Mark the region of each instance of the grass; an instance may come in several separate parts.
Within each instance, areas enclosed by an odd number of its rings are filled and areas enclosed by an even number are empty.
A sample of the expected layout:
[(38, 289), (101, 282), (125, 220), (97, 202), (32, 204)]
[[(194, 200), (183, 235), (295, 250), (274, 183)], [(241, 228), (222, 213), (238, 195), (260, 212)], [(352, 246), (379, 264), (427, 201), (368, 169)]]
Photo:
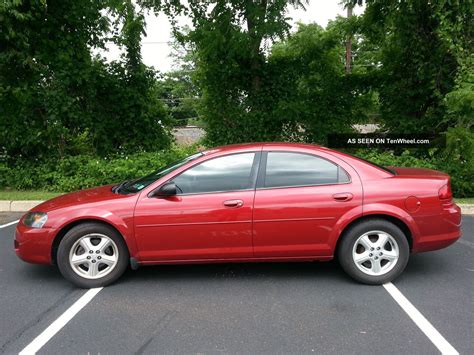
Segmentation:
[(467, 198), (455, 198), (455, 202), (459, 204), (474, 204), (474, 197), (471, 197)]
[(36, 191), (28, 191), (4, 190), (0, 190), (0, 200), (47, 200), (62, 194), (62, 193), (58, 192)]

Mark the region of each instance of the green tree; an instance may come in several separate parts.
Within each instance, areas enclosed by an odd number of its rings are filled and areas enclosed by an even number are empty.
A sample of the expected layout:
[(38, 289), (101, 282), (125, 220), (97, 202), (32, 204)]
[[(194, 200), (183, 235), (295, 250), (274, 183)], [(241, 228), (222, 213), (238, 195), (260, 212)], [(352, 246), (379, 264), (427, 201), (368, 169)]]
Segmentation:
[(184, 5), (178, 1), (165, 2), (159, 1), (145, 1), (146, 6), (151, 6), (158, 10), (164, 9), (171, 16), (186, 14), (192, 18), (193, 30), (188, 33), (181, 33), (176, 28), (176, 37), (183, 41), (190, 41), (195, 46), (196, 68), (193, 77), (202, 94), (200, 114), (206, 121), (208, 142), (212, 144), (223, 144), (235, 142), (263, 140), (274, 140), (280, 138), (285, 121), (276, 119), (271, 114), (273, 103), (271, 95), (271, 80), (265, 48), (271, 40), (286, 37), (290, 27), (285, 12), (288, 6), (302, 6), (302, 2), (277, 0), (273, 1), (262, 0), (256, 1), (246, 1), (242, 0), (218, 1), (189, 1)]
[(472, 4), (467, 0), (448, 1), (444, 0), (439, 1), (407, 0), (398, 1), (384, 0), (366, 0), (366, 12), (362, 17), (361, 30), (367, 41), (371, 42), (379, 51), (380, 66), (372, 84), (377, 87), (380, 99), (380, 108), (383, 120), (390, 131), (417, 132), (444, 132), (449, 125), (445, 118), (447, 112), (444, 103), (445, 95), (454, 89), (456, 74), (460, 69), (459, 54), (463, 51), (469, 51), (468, 43), (469, 21), (472, 21)]
[[(159, 97), (166, 105), (169, 113), (173, 120), (174, 125), (185, 125), (191, 122), (197, 122), (200, 118), (198, 111), (201, 94), (200, 89), (195, 83), (192, 77), (195, 70), (195, 50), (192, 43), (182, 43), (176, 40), (172, 42), (172, 51), (171, 56), (175, 64), (170, 72), (163, 74), (156, 83), (156, 86)], [(189, 29), (185, 28), (184, 31), (189, 33)]]
[[(143, 11), (134, 5), (131, 0), (124, 0), (115, 2), (111, 10), (118, 20), (115, 26), (119, 27), (116, 41), (123, 49), (122, 58), (118, 61), (112, 62), (109, 66), (109, 72), (112, 76), (109, 87), (105, 89), (113, 94), (103, 98), (111, 101), (104, 107), (110, 110), (102, 113), (101, 117), (108, 119), (108, 122), (97, 120), (95, 140), (99, 153), (104, 154), (118, 150), (127, 152), (142, 151), (154, 151), (168, 147), (171, 141), (169, 130), (171, 123), (171, 119), (159, 97), (156, 85), (157, 73), (143, 64), (141, 53), (141, 39), (146, 27)], [(104, 136), (109, 138), (104, 140)]]
[(2, 127), (0, 144), (8, 155), (21, 155), (25, 157), (36, 157), (49, 152), (65, 152), (70, 138), (79, 134), (78, 130), (71, 129), (67, 127), (84, 118), (77, 114), (82, 104), (83, 93), (87, 92), (92, 73), (89, 47), (99, 47), (104, 46), (100, 38), (108, 30), (108, 21), (99, 13), (104, 7), (104, 1), (82, 1), (3, 1), (0, 5), (0, 14), (2, 25), (0, 39), (0, 122)]
[[(169, 138), (163, 126), (166, 122), (167, 116), (160, 102), (153, 98), (154, 73), (143, 66), (139, 52), (140, 40), (144, 25), (142, 16), (135, 14), (131, 1), (125, 1), (116, 8), (114, 2), (103, 0), (64, 0), (32, 1), (3, 1), (0, 5), (1, 30), (0, 35), (0, 99), (0, 146), (7, 157), (22, 157), (26, 159), (36, 159), (48, 156), (63, 156), (67, 154), (88, 153), (108, 154), (117, 150), (131, 151), (165, 147), (169, 144)], [(109, 36), (114, 27), (106, 14), (110, 10), (116, 11), (119, 21), (116, 25), (123, 25), (115, 38), (117, 42), (125, 47), (125, 56), (118, 62), (107, 64), (102, 58), (91, 55), (91, 49), (104, 48)]]
[(272, 79), (273, 117), (282, 120), (287, 119), (285, 130), (287, 134), (286, 139), (294, 139), (325, 144), (328, 133), (338, 133), (352, 131), (351, 125), (367, 118), (364, 109), (367, 105), (367, 90), (356, 83), (361, 79), (357, 73), (347, 77), (343, 63), (346, 19), (340, 19), (329, 24), (326, 30), (315, 24), (305, 25), (300, 25), (298, 31), (290, 36), (288, 40), (275, 44), (269, 57), (270, 75)]
[(166, 106), (171, 117), (174, 125), (180, 126), (188, 124), (189, 120), (197, 120), (199, 117), (197, 110), (199, 102), (198, 90), (191, 79), (189, 73), (183, 70), (174, 70), (174, 71), (164, 74), (163, 77), (156, 82), (156, 90), (159, 100), (163, 101)]

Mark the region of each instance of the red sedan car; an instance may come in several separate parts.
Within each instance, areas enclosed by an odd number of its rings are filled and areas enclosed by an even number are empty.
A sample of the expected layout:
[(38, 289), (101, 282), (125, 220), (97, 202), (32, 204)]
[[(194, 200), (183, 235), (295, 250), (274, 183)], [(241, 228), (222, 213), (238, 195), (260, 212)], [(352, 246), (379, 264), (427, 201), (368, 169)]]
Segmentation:
[(133, 269), (143, 265), (189, 263), (330, 260), (337, 256), (342, 268), (353, 278), (368, 285), (385, 283), (400, 275), (407, 263), (410, 253), (430, 251), (446, 247), (460, 238), (461, 210), (452, 200), (449, 175), (434, 170), (415, 168), (384, 168), (346, 154), (314, 145), (276, 143), (256, 143), (220, 147), (195, 154), (142, 178), (117, 185), (111, 185), (67, 194), (42, 203), (22, 217), (17, 227), (14, 242), (17, 255), (27, 262), (57, 265), (64, 276), (78, 286), (86, 288), (104, 286), (118, 279), (130, 264)]

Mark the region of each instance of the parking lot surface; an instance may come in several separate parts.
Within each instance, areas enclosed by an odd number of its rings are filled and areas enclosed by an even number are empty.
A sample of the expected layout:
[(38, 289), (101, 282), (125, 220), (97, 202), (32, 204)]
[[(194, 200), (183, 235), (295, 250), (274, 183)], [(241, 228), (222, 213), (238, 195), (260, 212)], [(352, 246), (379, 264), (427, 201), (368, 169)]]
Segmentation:
[[(321, 263), (288, 263), (228, 264), (144, 267), (136, 271), (129, 271), (115, 284), (103, 289), (40, 349), (39, 353), (49, 354), (194, 353), (346, 353), (354, 354), (385, 353), (434, 354), (439, 350), (383, 287), (360, 285), (347, 278), (336, 262)], [(474, 216), (463, 216), (463, 238), (451, 247), (435, 252), (413, 255), (403, 275), (393, 283), (442, 336), (461, 354), (474, 354), (473, 330), (474, 318)], [(0, 228), (0, 353), (19, 353), (88, 291), (69, 285), (55, 267), (25, 264), (15, 256), (13, 248), (14, 224)], [(2, 214), (0, 220), (4, 224), (16, 220), (18, 215)]]

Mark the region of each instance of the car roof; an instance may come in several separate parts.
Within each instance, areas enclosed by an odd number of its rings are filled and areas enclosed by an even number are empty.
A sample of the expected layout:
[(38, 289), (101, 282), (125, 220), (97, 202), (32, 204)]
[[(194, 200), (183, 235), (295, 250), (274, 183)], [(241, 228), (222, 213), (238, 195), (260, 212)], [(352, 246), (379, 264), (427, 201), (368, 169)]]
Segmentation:
[(277, 142), (276, 142), (257, 142), (253, 143), (245, 143), (226, 145), (208, 149), (202, 152), (204, 154), (208, 154), (220, 152), (227, 152), (245, 150), (259, 150), (266, 146), (277, 146), (281, 147), (302, 148), (322, 148), (319, 146), (314, 144), (302, 143)]

